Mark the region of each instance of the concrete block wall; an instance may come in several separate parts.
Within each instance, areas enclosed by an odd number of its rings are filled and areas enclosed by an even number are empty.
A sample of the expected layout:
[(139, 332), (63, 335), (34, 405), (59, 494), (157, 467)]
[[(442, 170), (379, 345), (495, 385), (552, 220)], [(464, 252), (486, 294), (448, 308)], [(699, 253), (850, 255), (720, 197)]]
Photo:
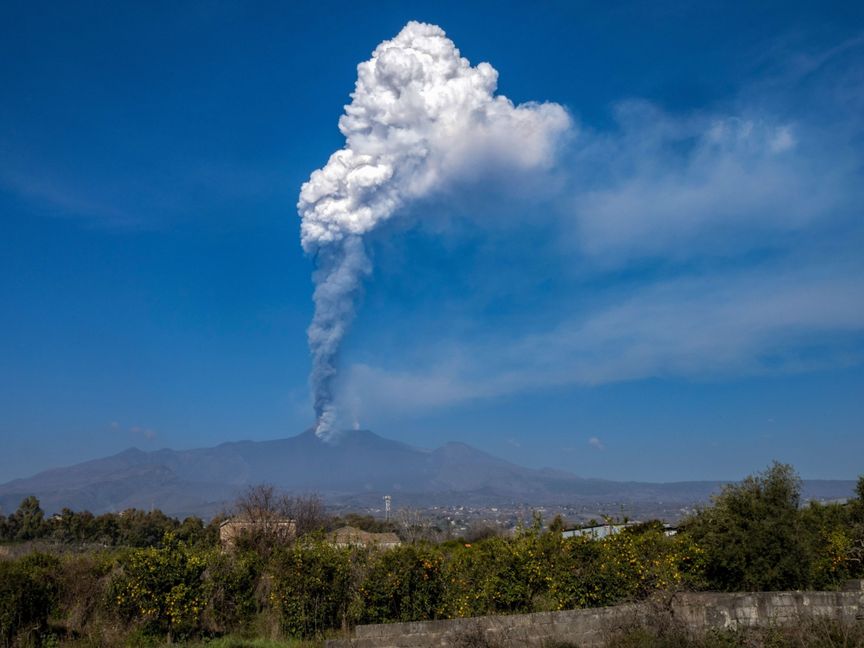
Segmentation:
[[(649, 618), (657, 611), (658, 602), (529, 614), (357, 626), (351, 638), (326, 641), (327, 648), (427, 648), (466, 645), (483, 645), (482, 639), (493, 645), (510, 646), (543, 646), (552, 641), (570, 642), (585, 648), (600, 647), (618, 629)], [(694, 593), (678, 593), (663, 602), (662, 608), (691, 630), (702, 631), (714, 628), (734, 629), (795, 621), (803, 617), (826, 617), (847, 620), (864, 619), (864, 581), (852, 581), (840, 592)]]
[(733, 629), (776, 623), (792, 622), (803, 617), (826, 617), (854, 621), (864, 609), (861, 593), (853, 591), (837, 592), (779, 592), (757, 593), (690, 593), (679, 596), (672, 606), (675, 617), (694, 630), (714, 628)]

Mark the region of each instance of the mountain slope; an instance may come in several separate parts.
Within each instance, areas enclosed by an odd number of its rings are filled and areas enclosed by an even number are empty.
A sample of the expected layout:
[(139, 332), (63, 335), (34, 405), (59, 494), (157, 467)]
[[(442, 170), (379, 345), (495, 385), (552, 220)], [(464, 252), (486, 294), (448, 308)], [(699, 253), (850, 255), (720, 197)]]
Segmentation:
[[(245, 441), (225, 443), (215, 447), (180, 451), (165, 449), (152, 452), (130, 449), (112, 456), (52, 470), (0, 485), (0, 511), (13, 512), (25, 496), (37, 495), (48, 513), (65, 507), (97, 513), (128, 508), (159, 508), (172, 515), (196, 514), (205, 516), (214, 515), (249, 484), (269, 483), (288, 491), (317, 493), (331, 501), (350, 501), (357, 504), (380, 502), (380, 495), (390, 493), (407, 502), (443, 504), (468, 501), (475, 505), (507, 503), (552, 504), (587, 502), (679, 502), (689, 504), (706, 500), (720, 485), (716, 482), (656, 484), (583, 479), (563, 471), (527, 469), (461, 443), (450, 443), (429, 452), (364, 431), (346, 432), (337, 443), (324, 443), (309, 431), (286, 439), (259, 442)], [(854, 482), (807, 482), (805, 489), (811, 497), (829, 498), (849, 496)]]

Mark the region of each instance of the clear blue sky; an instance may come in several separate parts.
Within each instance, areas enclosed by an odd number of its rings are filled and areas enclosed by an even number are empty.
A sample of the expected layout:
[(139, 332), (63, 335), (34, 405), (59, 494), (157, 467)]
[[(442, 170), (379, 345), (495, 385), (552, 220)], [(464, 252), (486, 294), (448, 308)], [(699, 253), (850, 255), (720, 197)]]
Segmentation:
[(357, 64), (411, 19), (439, 24), (473, 64), (486, 60), (499, 72), (499, 92), (516, 101), (554, 101), (566, 107), (576, 124), (551, 169), (537, 176), (468, 183), (415, 205), (368, 242), (376, 266), (342, 356), (342, 402), (364, 428), (422, 447), (457, 439), (526, 465), (560, 467), (586, 476), (652, 480), (739, 478), (777, 459), (793, 463), (805, 478), (853, 478), (864, 469), (864, 5), (856, 2), (679, 3), (325, 2), (11, 2), (0, 10), (0, 481), (138, 446), (183, 448), (291, 436), (312, 425), (305, 330), (312, 313), (311, 261), (301, 252), (296, 204), (299, 186), (344, 143), (336, 124), (355, 82)]

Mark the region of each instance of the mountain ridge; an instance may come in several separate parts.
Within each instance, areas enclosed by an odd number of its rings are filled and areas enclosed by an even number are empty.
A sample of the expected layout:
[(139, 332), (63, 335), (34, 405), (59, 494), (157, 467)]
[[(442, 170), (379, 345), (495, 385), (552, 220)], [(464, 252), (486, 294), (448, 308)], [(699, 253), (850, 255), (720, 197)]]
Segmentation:
[[(417, 506), (468, 502), (477, 507), (503, 504), (550, 505), (574, 503), (680, 502), (683, 506), (706, 501), (723, 482), (621, 482), (581, 477), (566, 471), (523, 467), (460, 442), (449, 442), (429, 451), (364, 430), (344, 432), (336, 443), (323, 442), (309, 430), (292, 437), (265, 441), (228, 441), (216, 446), (177, 451), (167, 448), (149, 451), (131, 447), (116, 454), (42, 472), (0, 484), (0, 510), (9, 513), (28, 495), (37, 495), (49, 514), (65, 507), (97, 513), (134, 508), (159, 508), (169, 514), (211, 516), (219, 512), (250, 484), (269, 483), (288, 492), (317, 493), (326, 501), (358, 506), (377, 505), (385, 493)], [(830, 499), (850, 496), (855, 486), (851, 480), (805, 481), (805, 493), (815, 498)]]

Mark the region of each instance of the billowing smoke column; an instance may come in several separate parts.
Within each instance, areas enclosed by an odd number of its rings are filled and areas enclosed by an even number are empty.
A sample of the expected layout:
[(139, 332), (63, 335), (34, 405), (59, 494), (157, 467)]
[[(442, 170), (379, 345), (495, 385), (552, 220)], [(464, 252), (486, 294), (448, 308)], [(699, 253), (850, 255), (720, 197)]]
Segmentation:
[(440, 27), (410, 21), (394, 39), (379, 44), (371, 59), (358, 65), (358, 77), (351, 102), (338, 124), (347, 141), (344, 148), (333, 153), (325, 166), (315, 171), (301, 189), (298, 210), (302, 219), (301, 240), (304, 251), (315, 256), (314, 290), (315, 314), (307, 333), (312, 357), (311, 385), (313, 393), (317, 436), (327, 440), (333, 435), (337, 414), (333, 395), (339, 347), (354, 314), (355, 302), (363, 280), (371, 271), (363, 237), (393, 216), (410, 201), (429, 194), (488, 165), (524, 170), (547, 166), (552, 160), (557, 139), (571, 126), (567, 112), (555, 103), (529, 103), (516, 106), (504, 96), (496, 96), (497, 72), (487, 62), (472, 67)]

